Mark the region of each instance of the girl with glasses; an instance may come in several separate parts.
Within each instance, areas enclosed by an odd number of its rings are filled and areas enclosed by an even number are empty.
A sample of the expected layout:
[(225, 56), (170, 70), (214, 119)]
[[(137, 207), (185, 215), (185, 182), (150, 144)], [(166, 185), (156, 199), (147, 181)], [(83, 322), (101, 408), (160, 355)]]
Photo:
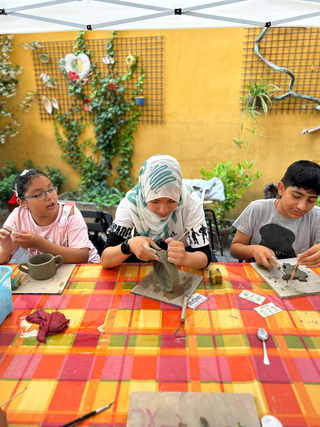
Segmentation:
[(87, 226), (80, 212), (72, 202), (63, 203), (58, 200), (57, 189), (43, 171), (36, 169), (22, 171), (15, 179), (13, 185), (14, 195), (10, 202), (13, 203), (17, 202), (20, 206), (11, 213), (5, 222), (3, 227), (0, 231), (0, 264), (7, 264), (14, 254), (21, 246), (30, 257), (42, 253), (49, 253), (55, 256), (60, 254), (64, 259), (64, 263), (99, 263), (100, 259), (96, 249), (89, 240)]

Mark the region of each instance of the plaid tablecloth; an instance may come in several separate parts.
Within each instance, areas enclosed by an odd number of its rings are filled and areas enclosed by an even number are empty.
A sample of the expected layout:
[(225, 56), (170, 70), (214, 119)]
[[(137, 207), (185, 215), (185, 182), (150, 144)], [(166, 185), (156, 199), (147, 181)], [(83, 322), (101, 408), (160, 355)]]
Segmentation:
[[(204, 278), (197, 291), (209, 298), (195, 310), (188, 308), (186, 319), (187, 339), (174, 337), (174, 332), (180, 323), (181, 310), (172, 306), (131, 294), (130, 290), (152, 269), (150, 265), (126, 265), (107, 271), (98, 265), (80, 265), (75, 268), (63, 295), (13, 295), (13, 312), (0, 327), (0, 404), (26, 387), (26, 391), (3, 407), (7, 411), (9, 424), (13, 426), (58, 426), (115, 400), (111, 408), (83, 422), (82, 425), (125, 427), (131, 391), (173, 391), (253, 393), (259, 416), (271, 414), (279, 418), (284, 426), (320, 426), (320, 295), (282, 300), (267, 286), (248, 264), (212, 264), (210, 268), (219, 267), (224, 279), (222, 285), (211, 288), (207, 270), (203, 272)], [(70, 325), (65, 333), (48, 337), (45, 345), (36, 340), (38, 325), (29, 323), (24, 318), (39, 306), (50, 312), (57, 309), (70, 319)], [(265, 319), (252, 309), (258, 305), (238, 297), (244, 288), (266, 297), (265, 303), (273, 302), (284, 311)], [(262, 343), (256, 336), (257, 330), (262, 326), (270, 333), (267, 345), (271, 366), (264, 366)], [(202, 274), (186, 267), (185, 271)]]

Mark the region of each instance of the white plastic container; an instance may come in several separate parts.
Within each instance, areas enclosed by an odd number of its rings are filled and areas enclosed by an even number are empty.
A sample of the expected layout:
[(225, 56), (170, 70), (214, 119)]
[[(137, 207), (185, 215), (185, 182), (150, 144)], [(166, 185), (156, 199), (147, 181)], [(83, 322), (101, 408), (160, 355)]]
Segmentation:
[(9, 266), (0, 266), (0, 326), (7, 316), (12, 312), (13, 308), (12, 301), (12, 297), (11, 282), (10, 277), (13, 271), (13, 269)]

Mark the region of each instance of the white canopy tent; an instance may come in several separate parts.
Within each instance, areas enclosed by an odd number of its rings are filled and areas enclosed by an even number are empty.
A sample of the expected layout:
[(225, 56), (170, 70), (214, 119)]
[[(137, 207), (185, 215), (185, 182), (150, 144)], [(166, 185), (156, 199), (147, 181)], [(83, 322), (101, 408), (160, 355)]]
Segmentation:
[(320, 23), (320, 0), (223, 0), (203, 4), (203, 0), (139, 0), (135, 1), (107, 0), (0, 0), (0, 33), (7, 34), (85, 30), (125, 30), (199, 28), (226, 27), (264, 26), (267, 22), (274, 26), (285, 26), (318, 27)]

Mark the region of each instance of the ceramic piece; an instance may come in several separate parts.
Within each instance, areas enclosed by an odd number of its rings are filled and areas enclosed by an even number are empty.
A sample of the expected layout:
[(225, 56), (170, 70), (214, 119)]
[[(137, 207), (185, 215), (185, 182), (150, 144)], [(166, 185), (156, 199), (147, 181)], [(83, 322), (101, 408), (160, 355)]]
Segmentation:
[(58, 110), (59, 110), (59, 105), (57, 99), (53, 98), (51, 100), (52, 107)]
[(133, 66), (136, 62), (136, 60), (134, 56), (133, 55), (129, 55), (126, 59), (126, 63), (129, 67)]
[(83, 100), (83, 109), (86, 111), (90, 111), (90, 107), (92, 106), (92, 103), (90, 99), (88, 98), (87, 98)]
[(103, 59), (102, 57), (102, 62), (106, 65), (112, 65), (116, 62), (115, 61), (113, 57), (104, 57)]
[(45, 109), (49, 114), (52, 114), (52, 105), (50, 101), (47, 97), (43, 95), (42, 98), (42, 102)]
[(152, 260), (152, 264), (155, 275), (159, 284), (165, 292), (172, 292), (175, 288), (179, 286), (179, 273), (176, 265), (171, 263), (167, 260), (168, 256), (167, 251), (163, 250), (159, 250), (161, 251), (157, 251), (157, 255), (162, 262), (157, 262), (159, 261)]
[(60, 68), (63, 64), (65, 69), (68, 74), (70, 71), (78, 74), (80, 80), (84, 79), (90, 72), (91, 67), (91, 63), (89, 57), (85, 54), (82, 53), (77, 56), (73, 54), (67, 54), (65, 58), (65, 65), (60, 59), (59, 64)]
[[(54, 256), (51, 254), (41, 254), (31, 257), (27, 262), (23, 262), (18, 265), (19, 270), (30, 275), (30, 277), (36, 280), (45, 280), (49, 279), (55, 275), (57, 270), (61, 267), (64, 261), (62, 256), (58, 255)], [(55, 263), (58, 262), (58, 265)]]
[(48, 55), (46, 54), (40, 54), (39, 59), (40, 57), (40, 60), (44, 63), (48, 63), (50, 59)]
[(139, 105), (144, 105), (145, 103), (145, 97), (136, 97), (136, 104)]

